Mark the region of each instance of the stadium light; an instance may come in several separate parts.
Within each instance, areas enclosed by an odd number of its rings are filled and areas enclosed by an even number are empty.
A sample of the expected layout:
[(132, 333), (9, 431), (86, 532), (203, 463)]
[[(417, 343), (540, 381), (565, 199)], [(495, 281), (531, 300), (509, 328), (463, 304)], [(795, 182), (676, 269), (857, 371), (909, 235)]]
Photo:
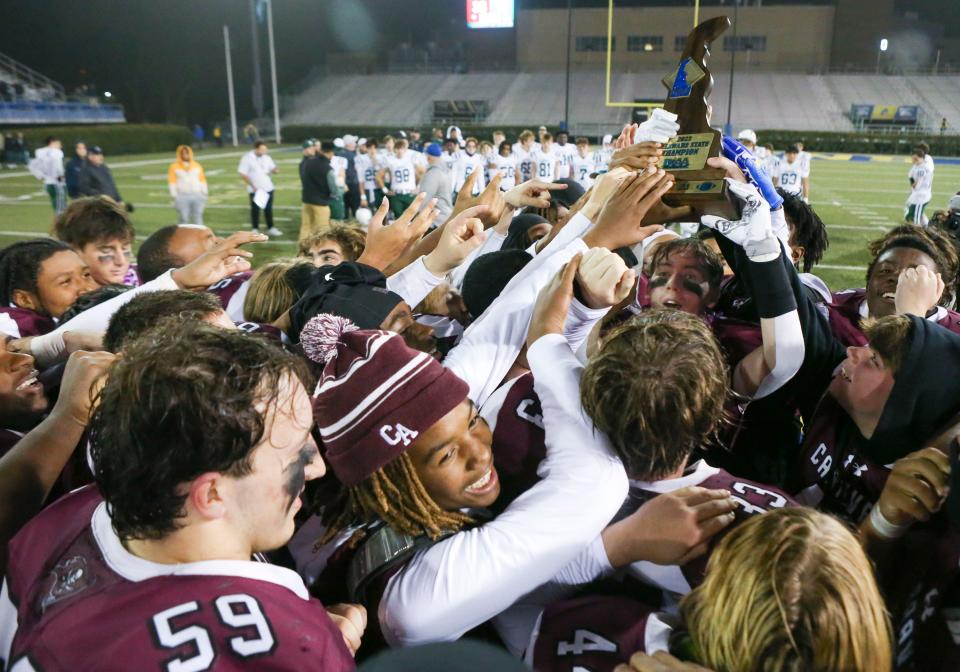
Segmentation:
[(877, 53), (876, 70), (876, 74), (880, 74), (881, 61), (881, 57), (883, 53), (887, 51), (889, 42), (887, 38), (881, 38), (879, 45), (879, 49)]
[(112, 92), (108, 91), (105, 91), (104, 93), (104, 97), (107, 98), (111, 98), (112, 96)]

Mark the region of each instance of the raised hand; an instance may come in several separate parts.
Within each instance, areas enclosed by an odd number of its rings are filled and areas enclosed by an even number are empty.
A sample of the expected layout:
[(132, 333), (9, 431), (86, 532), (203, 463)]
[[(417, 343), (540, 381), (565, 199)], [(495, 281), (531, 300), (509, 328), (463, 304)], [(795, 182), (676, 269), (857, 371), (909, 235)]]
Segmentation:
[[(478, 210), (476, 216), (483, 222), (484, 228), (491, 228), (497, 224), (502, 214), (507, 208), (507, 202), (503, 193), (500, 188), (502, 180), (502, 174), (496, 174), (478, 196), (472, 196), (471, 191), (466, 183), (459, 193), (451, 218), (458, 216), (466, 210), (483, 206), (485, 210)], [(478, 171), (474, 171), (467, 179), (471, 186)]]
[(463, 212), (451, 221), (446, 223), (436, 248), (430, 253), (424, 257), (424, 263), (429, 270), (436, 275), (440, 276), (460, 266), (471, 253), (482, 245), (487, 236), (483, 223), (478, 217), (484, 210), (485, 206), (476, 206)]
[(895, 308), (898, 315), (912, 314), (923, 318), (940, 302), (945, 286), (940, 273), (935, 273), (925, 266), (918, 266), (913, 268), (905, 269), (900, 273), (895, 294)]
[(540, 181), (533, 178), (514, 187), (503, 195), (507, 204), (515, 208), (527, 207), (546, 208), (550, 206), (551, 196), (551, 191), (565, 190), (568, 185)]
[(218, 242), (210, 249), (189, 264), (172, 272), (172, 278), (181, 289), (196, 290), (204, 289), (230, 275), (251, 269), (249, 260), (254, 254), (245, 250), (241, 246), (256, 242), (266, 242), (269, 236), (253, 232), (238, 232)]
[(691, 486), (657, 496), (642, 505), (636, 512), (605, 529), (602, 537), (609, 561), (614, 568), (626, 566), (634, 562), (645, 561), (663, 565), (681, 565), (705, 553), (712, 538), (733, 522), (736, 504), (727, 490), (712, 490), (696, 486)]
[(390, 204), (386, 198), (369, 223), (365, 248), (357, 262), (365, 264), (383, 271), (409, 247), (417, 242), (428, 229), (437, 216), (436, 201), (432, 200), (421, 210), (426, 194), (420, 193), (400, 217), (391, 225), (385, 227), (384, 222)]
[(578, 286), (583, 303), (591, 309), (609, 308), (618, 304), (630, 294), (636, 279), (636, 273), (628, 267), (620, 256), (603, 248), (593, 248), (583, 255), (576, 277)]
[(611, 158), (610, 170), (620, 167), (640, 171), (647, 169), (651, 165), (655, 166), (659, 164), (663, 154), (663, 145), (658, 142), (647, 141), (637, 144), (630, 145), (622, 149), (615, 151)]
[(548, 334), (557, 333), (562, 334), (571, 302), (574, 296), (574, 279), (578, 270), (582, 255), (578, 253), (567, 263), (541, 291), (536, 302), (528, 332), (527, 343), (528, 347), (533, 345), (539, 338)]
[(603, 247), (610, 250), (614, 250), (620, 247), (635, 245), (653, 233), (663, 229), (660, 225), (643, 226), (643, 221), (647, 213), (673, 185), (673, 177), (664, 171), (650, 168), (643, 173), (633, 173), (624, 178), (614, 195), (607, 202), (596, 221), (594, 228), (584, 236), (583, 240), (590, 247)]
[(729, 191), (740, 200), (742, 205), (742, 215), (740, 220), (732, 221), (707, 214), (700, 219), (703, 225), (716, 231), (744, 249), (748, 258), (753, 261), (763, 262), (775, 259), (780, 255), (780, 243), (773, 232), (769, 207), (757, 188), (751, 184), (737, 181), (727, 177)]

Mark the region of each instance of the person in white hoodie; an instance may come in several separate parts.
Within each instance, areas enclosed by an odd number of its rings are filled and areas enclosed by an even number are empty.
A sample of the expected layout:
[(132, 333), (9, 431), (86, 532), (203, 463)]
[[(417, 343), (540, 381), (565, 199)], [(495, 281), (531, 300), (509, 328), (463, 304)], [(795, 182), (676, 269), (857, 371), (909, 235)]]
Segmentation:
[(50, 197), (53, 208), (56, 215), (62, 213), (66, 207), (64, 156), (60, 139), (54, 136), (46, 138), (45, 146), (36, 150), (35, 157), (28, 163), (28, 168), (32, 175), (43, 182), (46, 191)]
[(168, 167), (168, 183), (170, 194), (174, 201), (174, 206), (178, 214), (178, 224), (188, 224), (203, 225), (203, 211), (207, 201), (208, 193), (208, 187), (204, 171), (201, 165), (194, 159), (192, 149), (186, 145), (179, 145), (176, 151), (176, 160)]

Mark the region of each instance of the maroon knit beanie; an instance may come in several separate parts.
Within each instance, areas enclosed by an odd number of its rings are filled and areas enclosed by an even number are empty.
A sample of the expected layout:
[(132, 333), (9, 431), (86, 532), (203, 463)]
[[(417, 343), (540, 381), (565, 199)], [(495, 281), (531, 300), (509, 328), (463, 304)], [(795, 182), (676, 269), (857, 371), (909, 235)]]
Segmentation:
[(347, 319), (327, 314), (321, 314), (309, 319), (301, 334), (301, 343), (310, 360), (326, 364), (313, 397), (314, 416), (326, 451), (325, 455), (338, 479), (346, 486), (356, 485), (407, 450), (416, 438), (466, 399), (469, 389), (466, 383), (427, 354), (407, 347), (401, 336), (391, 332), (375, 330), (360, 330)]

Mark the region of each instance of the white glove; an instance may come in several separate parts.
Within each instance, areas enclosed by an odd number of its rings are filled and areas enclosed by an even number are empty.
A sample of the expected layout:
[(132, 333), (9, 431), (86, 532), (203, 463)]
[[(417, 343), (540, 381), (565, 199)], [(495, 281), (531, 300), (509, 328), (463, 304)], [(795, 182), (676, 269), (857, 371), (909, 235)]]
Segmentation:
[(639, 125), (634, 135), (634, 143), (651, 142), (666, 143), (678, 133), (679, 125), (676, 121), (677, 115), (657, 107), (650, 118)]
[(717, 216), (705, 215), (700, 219), (703, 225), (718, 232), (734, 243), (742, 247), (751, 261), (760, 262), (772, 261), (780, 255), (780, 243), (772, 229), (769, 207), (757, 188), (751, 184), (734, 180), (727, 177), (728, 189), (742, 202), (742, 218), (737, 221), (730, 221)]

